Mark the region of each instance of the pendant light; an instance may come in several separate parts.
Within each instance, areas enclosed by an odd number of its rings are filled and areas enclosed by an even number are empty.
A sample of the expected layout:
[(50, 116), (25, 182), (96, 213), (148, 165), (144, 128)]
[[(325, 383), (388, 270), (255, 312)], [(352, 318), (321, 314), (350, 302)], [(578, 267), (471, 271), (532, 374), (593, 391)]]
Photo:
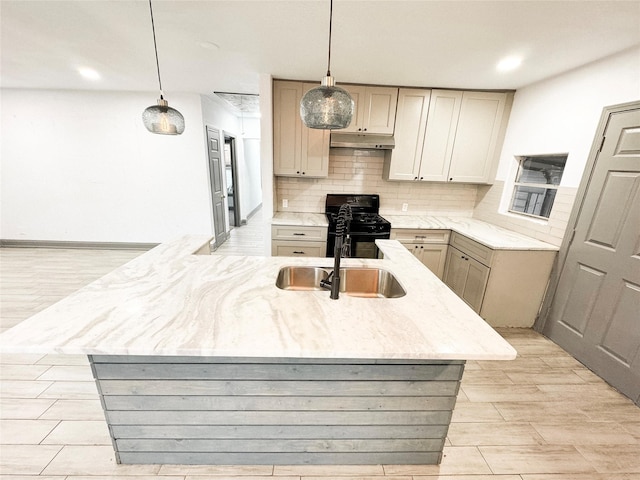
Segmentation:
[(300, 104), (300, 115), (305, 125), (310, 128), (319, 129), (340, 129), (345, 128), (350, 125), (352, 119), (354, 108), (354, 103), (348, 92), (339, 87), (335, 86), (335, 81), (330, 72), (331, 40), (333, 0), (330, 1), (329, 41), (327, 74), (322, 80), (321, 86), (309, 90), (302, 98)]
[(156, 105), (149, 106), (144, 111), (142, 115), (143, 122), (148, 131), (156, 134), (173, 135), (178, 135), (183, 133), (185, 126), (184, 119), (181, 113), (175, 109), (168, 106), (168, 102), (164, 99), (161, 82), (156, 39), (152, 7), (151, 0), (149, 0), (149, 6), (150, 10), (155, 54), (159, 85), (160, 95)]

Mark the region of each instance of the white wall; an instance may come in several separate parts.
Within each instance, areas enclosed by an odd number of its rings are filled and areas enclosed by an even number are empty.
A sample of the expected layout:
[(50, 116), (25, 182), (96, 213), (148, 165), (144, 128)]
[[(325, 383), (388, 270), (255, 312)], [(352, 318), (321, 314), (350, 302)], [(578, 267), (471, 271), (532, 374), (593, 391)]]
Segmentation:
[(2, 97), (1, 196), (0, 238), (24, 240), (122, 242), (162, 242), (183, 234), (210, 234), (212, 230), (204, 133), (200, 95), (171, 94), (168, 102), (185, 116), (186, 130), (181, 136), (154, 135), (145, 130), (141, 120), (143, 109), (155, 103), (157, 94), (73, 91), (13, 90), (1, 90)]
[[(261, 74), (259, 82), (261, 121), (260, 119), (261, 141), (260, 150), (261, 166), (263, 210), (263, 218), (267, 220), (271, 219), (274, 212), (275, 192), (275, 180), (273, 174), (273, 102), (272, 79), (271, 75), (267, 74)], [(265, 222), (264, 231), (265, 238), (270, 239), (265, 244), (264, 254), (268, 256), (272, 253), (270, 244), (271, 230), (270, 222)]]
[(516, 92), (496, 178), (500, 180), (507, 180), (514, 155), (549, 153), (569, 153), (566, 168), (560, 185), (574, 188), (579, 185), (602, 111), (603, 107), (640, 99), (640, 48), (635, 48), (553, 78), (521, 89)]
[[(559, 76), (520, 89), (516, 93), (501, 155), (494, 187), (480, 187), (474, 217), (559, 245), (562, 241), (578, 187), (581, 180), (599, 121), (604, 107), (622, 103), (640, 100), (640, 48), (634, 48)], [(548, 221), (530, 219), (505, 212), (516, 171), (515, 155), (568, 153), (567, 164), (561, 182), (557, 198)]]
[(244, 118), (243, 122), (243, 128), (244, 134), (242, 140), (244, 151), (244, 167), (241, 179), (242, 188), (240, 192), (241, 198), (241, 216), (242, 220), (246, 220), (248, 216), (262, 204), (261, 167), (261, 145), (260, 118)]

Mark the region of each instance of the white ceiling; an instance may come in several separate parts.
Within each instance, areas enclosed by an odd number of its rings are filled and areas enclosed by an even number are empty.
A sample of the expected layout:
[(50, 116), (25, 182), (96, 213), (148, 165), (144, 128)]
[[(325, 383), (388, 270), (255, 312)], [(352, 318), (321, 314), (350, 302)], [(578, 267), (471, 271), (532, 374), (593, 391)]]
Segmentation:
[[(334, 0), (332, 71), (336, 81), (393, 85), (491, 89), (515, 89), (592, 62), (640, 44), (640, 1), (432, 1)], [(278, 78), (320, 80), (326, 70), (329, 0), (268, 0), (252, 1), (230, 0), (154, 0), (153, 5), (163, 86), (168, 99), (172, 92), (194, 92), (211, 95), (213, 91), (258, 93), (258, 74), (269, 73)], [(158, 89), (148, 2), (144, 0), (1, 0), (1, 86), (12, 88), (44, 88), (149, 91)], [(523, 67), (511, 73), (498, 73), (494, 67), (502, 57), (514, 54), (523, 55)], [(89, 67), (100, 73), (100, 80), (89, 81), (77, 74), (77, 67)]]

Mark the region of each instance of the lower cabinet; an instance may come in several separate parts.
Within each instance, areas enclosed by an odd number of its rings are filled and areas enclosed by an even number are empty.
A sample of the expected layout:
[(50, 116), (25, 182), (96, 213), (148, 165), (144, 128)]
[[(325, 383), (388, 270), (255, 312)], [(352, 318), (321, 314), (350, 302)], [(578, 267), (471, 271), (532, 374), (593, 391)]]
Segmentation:
[(407, 243), (402, 244), (413, 253), (424, 265), (441, 279), (443, 278), (447, 254), (447, 245), (433, 244)]
[(494, 250), (453, 231), (450, 239), (443, 281), (493, 327), (532, 327), (540, 309), (555, 257), (557, 252), (550, 250)]
[(442, 280), (444, 274), (450, 230), (431, 230), (409, 229), (392, 229), (390, 238), (399, 241), (409, 250), (428, 268)]
[(272, 225), (272, 256), (326, 257), (326, 253), (327, 227), (306, 226)]
[(456, 248), (450, 246), (447, 254), (446, 269), (444, 276), (444, 280), (447, 285), (477, 312), (480, 312), (490, 270), (488, 266), (484, 265)]

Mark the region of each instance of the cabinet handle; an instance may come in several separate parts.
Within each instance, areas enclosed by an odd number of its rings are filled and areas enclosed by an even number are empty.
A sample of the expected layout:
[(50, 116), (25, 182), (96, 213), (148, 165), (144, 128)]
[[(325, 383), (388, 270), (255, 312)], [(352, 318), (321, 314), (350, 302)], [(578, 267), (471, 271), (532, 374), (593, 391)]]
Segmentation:
[(307, 235), (304, 233), (300, 233), (296, 232), (292, 234), (295, 236), (303, 236)]
[(358, 131), (362, 131), (362, 128), (358, 128)]
[(298, 254), (303, 254), (306, 252), (302, 251), (294, 251), (291, 253)]
[(420, 180), (423, 180), (424, 178), (425, 177), (420, 177)]
[(367, 131), (367, 128), (362, 129), (365, 131)]
[(414, 180), (418, 180), (418, 179), (417, 175), (415, 178), (414, 176)]
[(449, 181), (453, 181), (453, 177), (451, 177), (450, 176)]
[(303, 170), (302, 175), (305, 175), (306, 172), (305, 173)]
[(298, 174), (300, 174), (300, 171), (295, 172)]

